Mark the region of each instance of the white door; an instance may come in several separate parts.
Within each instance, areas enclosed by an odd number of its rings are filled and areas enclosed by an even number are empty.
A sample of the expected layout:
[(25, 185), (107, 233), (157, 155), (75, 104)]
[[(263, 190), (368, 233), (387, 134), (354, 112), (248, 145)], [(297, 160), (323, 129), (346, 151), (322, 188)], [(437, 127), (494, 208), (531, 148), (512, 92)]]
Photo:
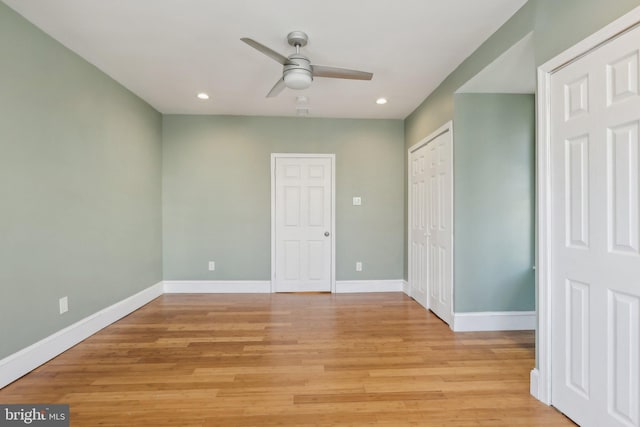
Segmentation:
[(272, 155), (273, 175), (273, 237), (272, 254), (273, 274), (273, 291), (280, 292), (332, 291), (333, 269), (333, 167), (333, 155)]
[(409, 272), (409, 281), (411, 288), (411, 297), (423, 306), (428, 309), (427, 269), (427, 253), (428, 241), (427, 220), (428, 198), (427, 185), (428, 181), (427, 162), (427, 155), (429, 151), (426, 144), (410, 154), (409, 164), (410, 168), (410, 200), (409, 204), (410, 216), (410, 249)]
[(452, 210), (453, 181), (452, 176), (452, 139), (451, 132), (446, 132), (435, 139), (426, 146), (429, 151), (428, 160), (428, 174), (429, 178), (428, 191), (429, 200), (427, 229), (428, 237), (428, 262), (429, 304), (432, 311), (450, 325), (452, 318), (452, 259), (453, 255)]
[(421, 304), (430, 309), (447, 323), (451, 324), (453, 308), (452, 298), (453, 282), (452, 272), (453, 246), (453, 173), (452, 150), (452, 124), (448, 124), (410, 150), (410, 247), (409, 272), (412, 297)]
[(605, 44), (551, 75), (550, 133), (551, 141), (551, 285), (552, 301), (551, 312), (552, 404), (582, 426), (640, 426), (640, 253), (639, 130), (640, 120), (639, 71), (640, 29), (637, 28)]

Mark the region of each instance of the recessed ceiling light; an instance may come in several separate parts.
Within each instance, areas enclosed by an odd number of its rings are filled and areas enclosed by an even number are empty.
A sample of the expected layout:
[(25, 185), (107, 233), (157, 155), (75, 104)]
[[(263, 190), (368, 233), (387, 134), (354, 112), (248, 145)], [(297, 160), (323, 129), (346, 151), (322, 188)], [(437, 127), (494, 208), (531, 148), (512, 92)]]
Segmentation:
[(379, 105), (383, 105), (387, 103), (387, 99), (383, 97), (376, 99), (376, 103)]
[(209, 99), (209, 95), (203, 92), (197, 94), (197, 97), (202, 100), (207, 100)]

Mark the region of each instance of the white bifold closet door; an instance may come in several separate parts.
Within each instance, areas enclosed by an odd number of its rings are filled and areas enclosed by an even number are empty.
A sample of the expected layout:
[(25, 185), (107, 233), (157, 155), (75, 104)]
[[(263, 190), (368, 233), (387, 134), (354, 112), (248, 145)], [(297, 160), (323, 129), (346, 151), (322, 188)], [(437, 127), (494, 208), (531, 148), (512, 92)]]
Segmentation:
[(640, 117), (639, 76), (640, 29), (636, 28), (595, 49), (551, 75), (551, 190), (553, 240), (551, 244), (552, 340), (552, 404), (584, 427), (640, 426), (640, 246), (639, 135)]
[(409, 167), (410, 192), (409, 197), (410, 219), (409, 278), (411, 295), (418, 303), (431, 310), (447, 323), (451, 324), (453, 313), (452, 291), (453, 229), (452, 219), (453, 195), (452, 130), (449, 124), (410, 150)]

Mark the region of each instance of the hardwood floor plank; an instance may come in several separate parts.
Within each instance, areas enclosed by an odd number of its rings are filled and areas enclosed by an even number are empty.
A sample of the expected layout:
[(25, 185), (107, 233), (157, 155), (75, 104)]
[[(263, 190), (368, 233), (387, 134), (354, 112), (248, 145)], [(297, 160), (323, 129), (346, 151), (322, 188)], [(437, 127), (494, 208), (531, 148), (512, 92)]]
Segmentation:
[(375, 294), (322, 294), (164, 295), (88, 339), (0, 391), (0, 403), (70, 403), (72, 426), (323, 426), (569, 426), (574, 425), (560, 413), (529, 396), (529, 373), (534, 364), (534, 332), (501, 332), (453, 333), (444, 323), (401, 293)]

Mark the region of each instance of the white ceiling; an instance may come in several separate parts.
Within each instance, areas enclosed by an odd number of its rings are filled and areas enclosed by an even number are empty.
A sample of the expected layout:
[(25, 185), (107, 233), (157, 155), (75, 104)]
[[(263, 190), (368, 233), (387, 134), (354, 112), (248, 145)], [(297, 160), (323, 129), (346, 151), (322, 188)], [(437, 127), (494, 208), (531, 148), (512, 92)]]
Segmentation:
[[(405, 118), (467, 57), (524, 4), (526, 0), (238, 0), (1, 0), (9, 6), (66, 46), (99, 68), (163, 113), (296, 116), (296, 95), (307, 95), (311, 117)], [(287, 89), (276, 98), (264, 98), (281, 74), (281, 65), (240, 41), (240, 37), (250, 37), (288, 56), (294, 50), (286, 41), (287, 33), (294, 30), (304, 30), (309, 36), (309, 43), (302, 51), (315, 64), (357, 69), (375, 73), (372, 81), (362, 81), (316, 78), (309, 89), (298, 91)], [(212, 96), (207, 102), (197, 99), (196, 94), (203, 91)], [(378, 97), (388, 97), (388, 104), (381, 106), (374, 104)]]

